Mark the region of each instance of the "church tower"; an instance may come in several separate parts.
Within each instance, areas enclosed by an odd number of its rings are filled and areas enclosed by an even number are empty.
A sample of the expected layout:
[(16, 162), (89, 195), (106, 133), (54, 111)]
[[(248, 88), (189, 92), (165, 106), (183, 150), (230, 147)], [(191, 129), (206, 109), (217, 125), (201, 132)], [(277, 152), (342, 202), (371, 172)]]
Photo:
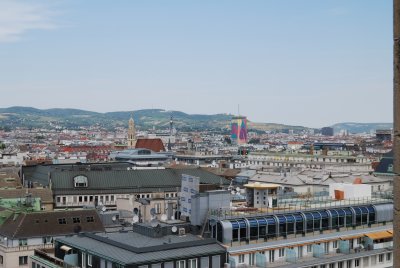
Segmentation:
[(136, 142), (136, 132), (134, 123), (133, 114), (132, 112), (131, 117), (129, 120), (128, 135), (127, 142), (128, 140), (128, 148), (135, 148)]

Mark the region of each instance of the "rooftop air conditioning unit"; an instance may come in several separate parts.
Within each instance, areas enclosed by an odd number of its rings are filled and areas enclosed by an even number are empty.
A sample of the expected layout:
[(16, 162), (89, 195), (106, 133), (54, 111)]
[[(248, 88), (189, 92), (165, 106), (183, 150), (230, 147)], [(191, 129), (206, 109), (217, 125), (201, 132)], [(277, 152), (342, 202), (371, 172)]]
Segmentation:
[(185, 228), (179, 228), (179, 236), (181, 236), (185, 235), (186, 231), (185, 233)]

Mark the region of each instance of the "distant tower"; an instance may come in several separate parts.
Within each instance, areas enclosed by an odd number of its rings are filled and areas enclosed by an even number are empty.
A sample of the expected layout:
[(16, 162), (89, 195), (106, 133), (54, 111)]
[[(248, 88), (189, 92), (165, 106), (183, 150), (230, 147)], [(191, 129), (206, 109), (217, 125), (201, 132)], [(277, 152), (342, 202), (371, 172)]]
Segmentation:
[(132, 112), (131, 117), (129, 120), (128, 135), (128, 140), (127, 138), (128, 143), (128, 147), (130, 148), (134, 148), (136, 144), (136, 132), (134, 123), (133, 114)]
[(173, 117), (171, 114), (170, 121), (170, 130), (169, 128), (170, 132), (170, 136), (174, 135), (173, 134)]
[(170, 131), (169, 135), (168, 144), (168, 151), (171, 151), (172, 149), (171, 139), (173, 135), (173, 117), (171, 114), (170, 121), (170, 127), (169, 131)]

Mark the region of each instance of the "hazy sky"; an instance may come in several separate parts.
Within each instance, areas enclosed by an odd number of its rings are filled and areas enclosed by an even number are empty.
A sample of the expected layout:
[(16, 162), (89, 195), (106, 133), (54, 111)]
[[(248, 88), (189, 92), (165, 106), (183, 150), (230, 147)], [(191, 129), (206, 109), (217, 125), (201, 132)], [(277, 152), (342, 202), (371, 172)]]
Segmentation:
[(0, 0), (0, 107), (29, 106), (40, 108), (64, 107), (86, 109), (100, 112), (157, 108), (195, 113), (237, 113), (237, 105), (240, 104), (240, 112), (253, 121), (285, 123), (318, 127), (344, 121), (367, 122), (392, 122), (392, 0), (327, 0), (193, 1), (153, 0), (131, 1), (68, 0), (30, 1)]

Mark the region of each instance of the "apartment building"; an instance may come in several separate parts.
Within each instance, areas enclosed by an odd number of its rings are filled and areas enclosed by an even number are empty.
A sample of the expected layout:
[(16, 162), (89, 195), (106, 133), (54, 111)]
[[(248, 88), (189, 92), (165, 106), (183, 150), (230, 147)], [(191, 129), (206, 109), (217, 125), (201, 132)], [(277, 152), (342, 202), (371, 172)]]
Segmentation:
[(375, 199), (367, 202), (342, 205), (332, 202), (332, 204), (321, 204), (301, 209), (294, 209), (290, 211), (259, 210), (246, 213), (242, 210), (238, 212), (234, 210), (230, 212), (218, 210), (211, 212), (210, 219), (210, 229), (211, 235), (227, 247), (228, 261), (231, 267), (294, 267), (337, 268), (370, 267), (390, 267), (392, 263), (393, 229), (392, 201)]
[(56, 238), (60, 238), (81, 232), (103, 232), (104, 229), (96, 210), (69, 210), (67, 211), (35, 212), (22, 211), (15, 213), (9, 214), (8, 218), (0, 225), (0, 267), (12, 268), (17, 267), (30, 267), (29, 262), (29, 256), (33, 255), (35, 249), (54, 249), (54, 242)]

